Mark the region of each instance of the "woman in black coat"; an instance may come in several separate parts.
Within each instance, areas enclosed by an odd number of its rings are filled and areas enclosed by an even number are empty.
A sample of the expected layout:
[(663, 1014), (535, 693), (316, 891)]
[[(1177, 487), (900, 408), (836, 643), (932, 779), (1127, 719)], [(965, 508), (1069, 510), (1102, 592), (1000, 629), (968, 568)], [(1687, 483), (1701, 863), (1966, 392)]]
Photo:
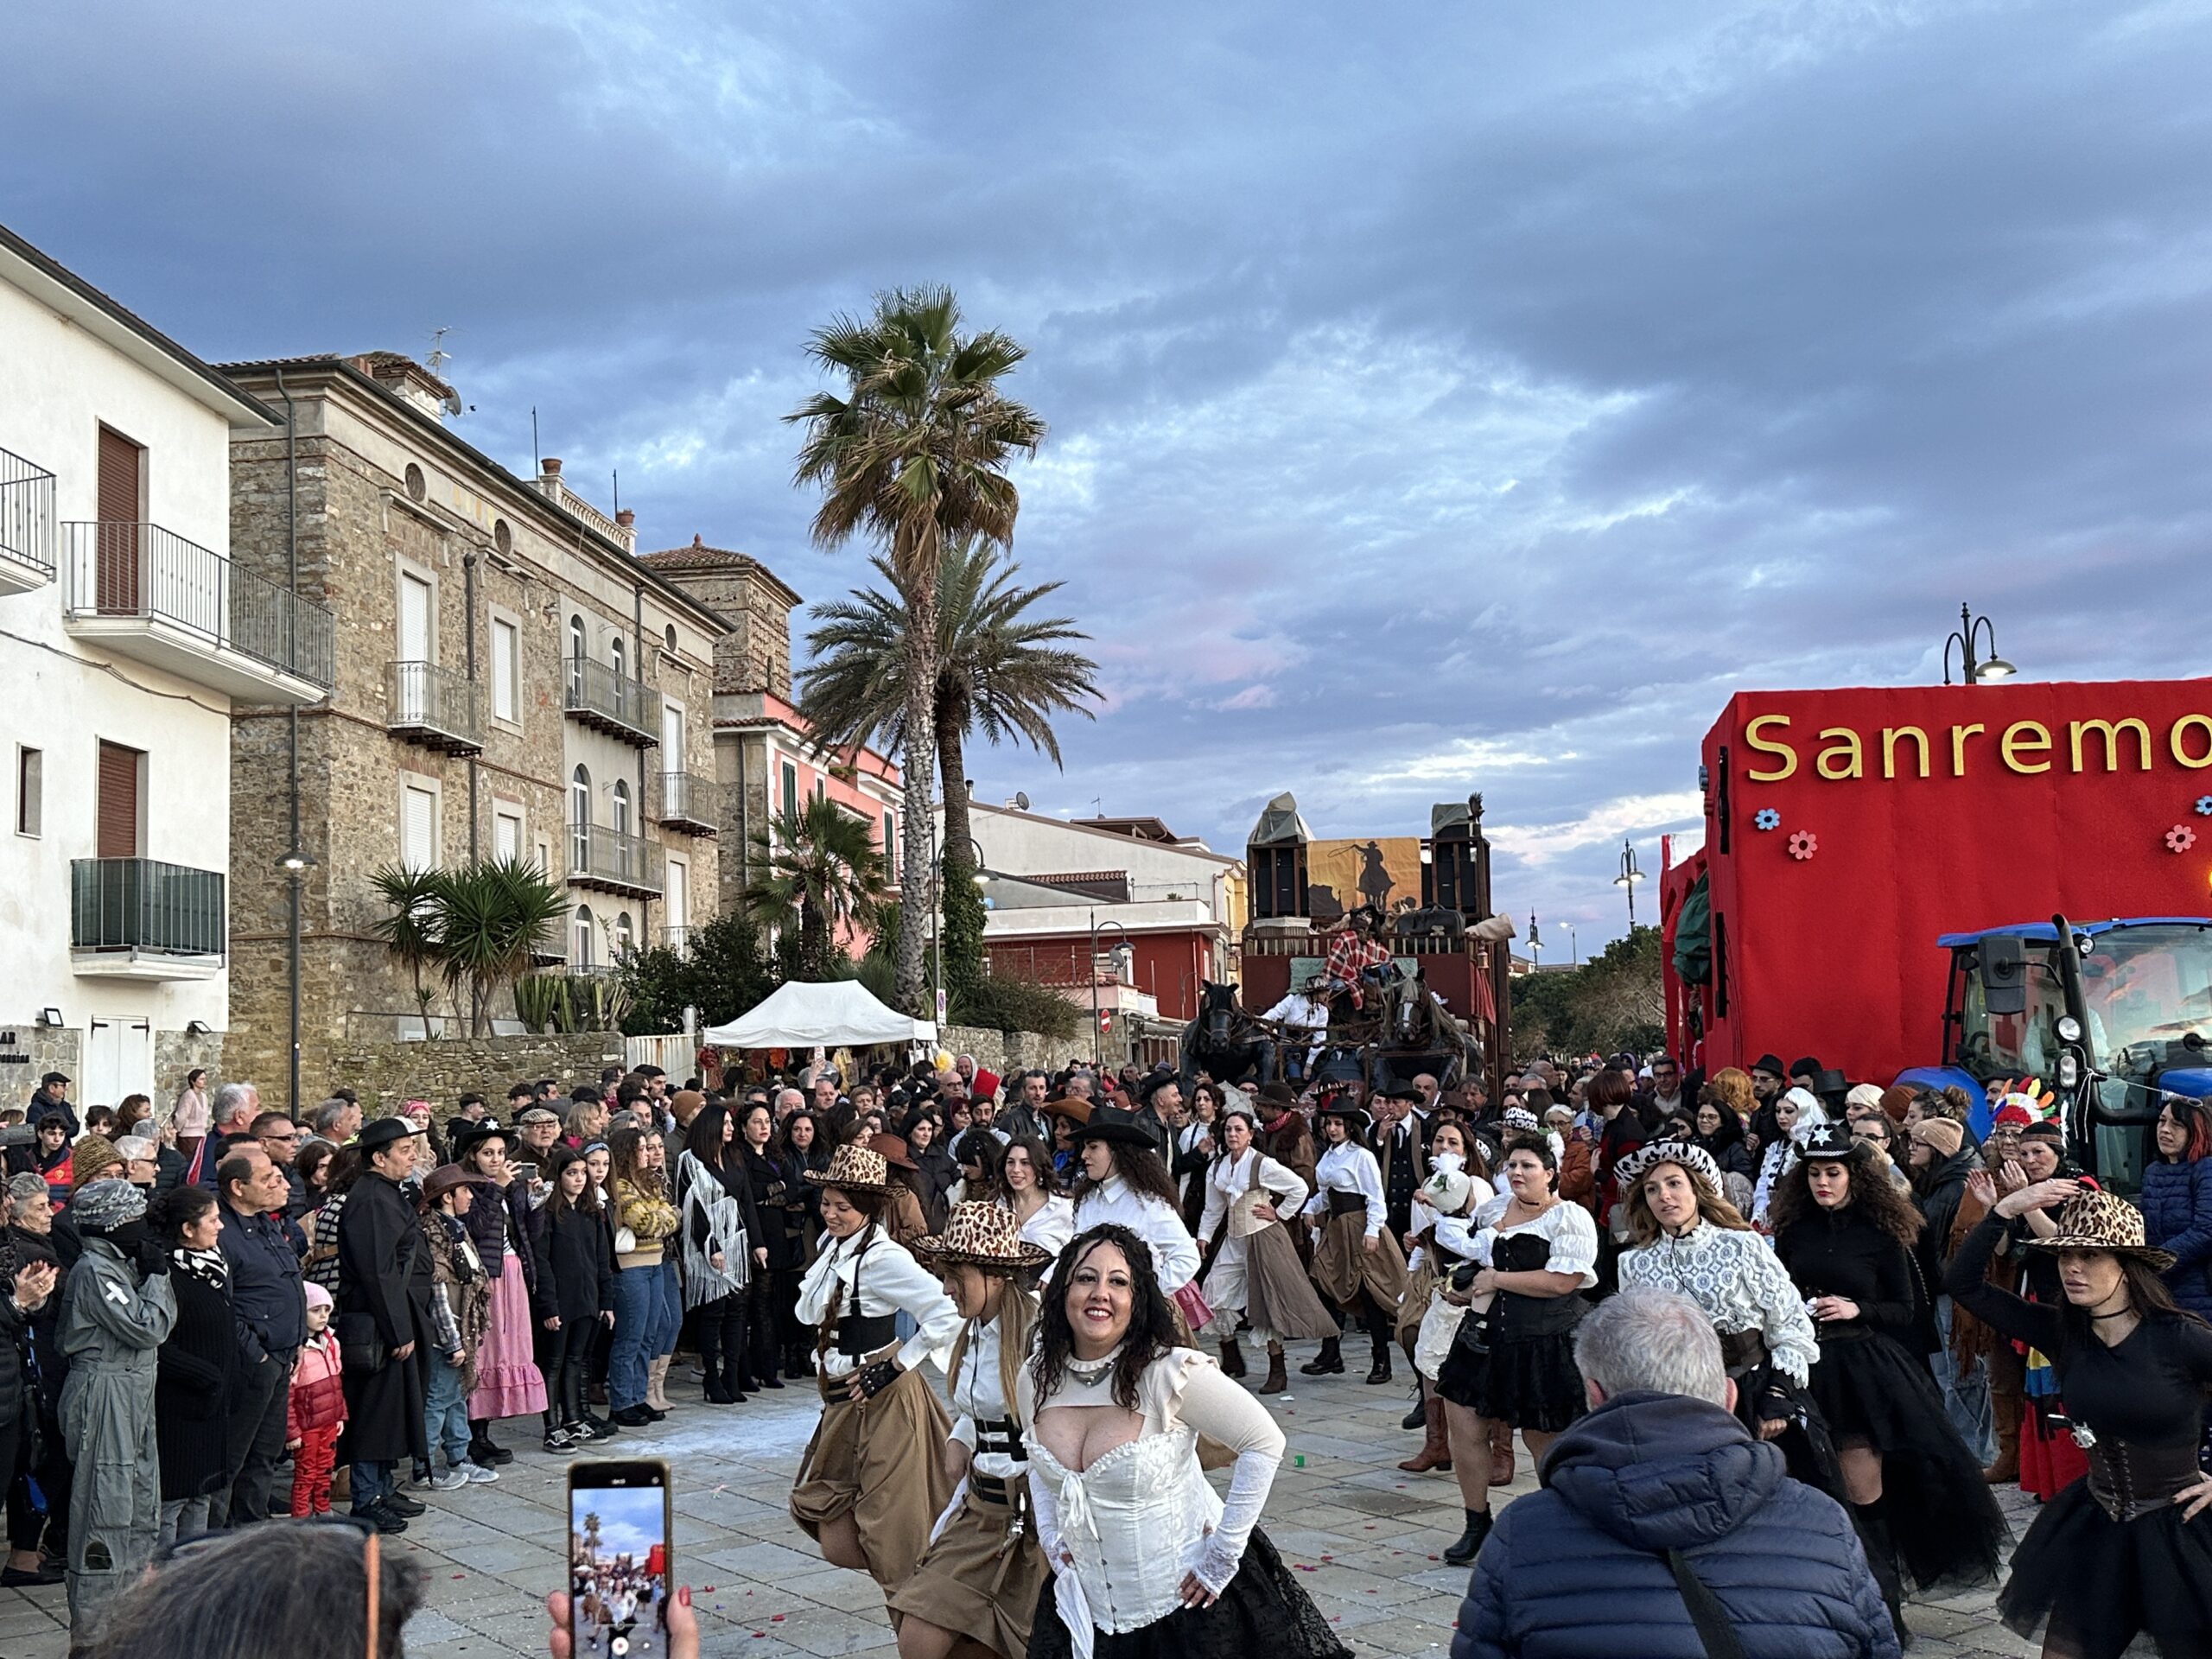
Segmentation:
[(950, 1194), (962, 1179), (962, 1172), (947, 1147), (940, 1142), (944, 1126), (934, 1115), (919, 1114), (910, 1123), (905, 1134), (909, 1154), (918, 1176), (916, 1185), (931, 1235), (942, 1234), (949, 1220), (951, 1207)]
[(169, 1255), (177, 1317), (158, 1352), (155, 1401), (160, 1467), (160, 1540), (163, 1548), (207, 1529), (211, 1495), (226, 1484), (226, 1432), (229, 1394), (238, 1371), (240, 1350), (226, 1260), (217, 1244), (221, 1224), (215, 1196), (198, 1185), (180, 1185), (156, 1195), (147, 1212), (148, 1229)]
[(760, 1225), (756, 1238), (767, 1250), (765, 1269), (755, 1287), (750, 1304), (739, 1389), (780, 1389), (779, 1370), (785, 1359), (780, 1337), (796, 1299), (801, 1254), (784, 1224), (791, 1187), (804, 1185), (773, 1153), (773, 1114), (767, 1105), (756, 1103), (742, 1107), (738, 1135), (732, 1150), (743, 1172)]
[(592, 1349), (600, 1330), (613, 1325), (614, 1262), (610, 1233), (582, 1153), (556, 1147), (547, 1163), (551, 1192), (532, 1217), (533, 1248), (538, 1267), (531, 1300), (533, 1319), (539, 1328), (538, 1348), (545, 1381), (544, 1449), (563, 1454), (575, 1446), (618, 1433), (611, 1425), (601, 1429), (585, 1417), (585, 1388)]

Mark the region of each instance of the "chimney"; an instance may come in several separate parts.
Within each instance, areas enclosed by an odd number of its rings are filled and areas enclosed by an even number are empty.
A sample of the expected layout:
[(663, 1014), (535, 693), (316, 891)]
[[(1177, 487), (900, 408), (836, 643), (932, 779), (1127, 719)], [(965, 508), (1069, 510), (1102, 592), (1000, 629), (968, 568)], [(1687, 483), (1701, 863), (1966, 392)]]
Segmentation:
[(561, 473), (563, 463), (560, 458), (546, 457), (541, 461), (541, 475), (549, 478), (557, 478)]
[(620, 509), (613, 515), (617, 539), (620, 541), (626, 550), (635, 553), (636, 533), (634, 529), (635, 513), (632, 509)]

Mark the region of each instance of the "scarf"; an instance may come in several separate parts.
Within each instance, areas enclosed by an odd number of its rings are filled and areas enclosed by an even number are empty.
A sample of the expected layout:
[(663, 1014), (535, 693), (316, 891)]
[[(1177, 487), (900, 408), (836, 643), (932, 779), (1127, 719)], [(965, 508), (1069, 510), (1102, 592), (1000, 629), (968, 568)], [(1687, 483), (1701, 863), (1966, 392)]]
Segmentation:
[[(746, 1289), (751, 1274), (749, 1243), (740, 1204), (724, 1187), (715, 1171), (687, 1150), (679, 1160), (679, 1185), (682, 1191), (681, 1219), (677, 1233), (681, 1251), (681, 1275), (686, 1310)], [(719, 1252), (724, 1265), (716, 1268), (710, 1258)], [(702, 1231), (707, 1238), (702, 1246), (695, 1236)]]
[(229, 1280), (228, 1264), (219, 1249), (194, 1249), (178, 1248), (171, 1251), (172, 1262), (175, 1268), (194, 1278), (218, 1290), (227, 1290)]

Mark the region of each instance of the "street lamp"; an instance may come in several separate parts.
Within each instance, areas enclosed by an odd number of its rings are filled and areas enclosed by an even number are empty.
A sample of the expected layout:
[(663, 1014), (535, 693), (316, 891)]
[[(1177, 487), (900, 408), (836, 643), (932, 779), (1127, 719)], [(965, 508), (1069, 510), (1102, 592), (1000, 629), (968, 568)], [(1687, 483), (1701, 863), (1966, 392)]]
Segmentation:
[(1103, 924), (1098, 923), (1094, 909), (1089, 912), (1090, 953), (1090, 972), (1094, 1069), (1103, 1063), (1100, 1041), (1098, 995), (1096, 975), (1098, 936), (1103, 930), (1110, 929), (1121, 935), (1120, 949), (1128, 949), (1127, 931), (1123, 925), (1110, 918)]
[[(940, 843), (931, 858), (931, 928), (935, 982), (937, 1022), (941, 1027), (946, 1020), (947, 999), (942, 960), (942, 932), (941, 874), (946, 846)], [(974, 868), (972, 879), (979, 890), (986, 885), (982, 849), (973, 837), (967, 838)]]
[(1528, 943), (1533, 969), (1540, 969), (1542, 944), (1536, 914), (1532, 908), (1529, 923)]
[(1614, 879), (1614, 884), (1624, 887), (1626, 891), (1630, 930), (1635, 927), (1634, 896), (1635, 883), (1642, 879), (1643, 874), (1638, 868), (1632, 842), (1624, 838), (1619, 873)]
[(295, 843), (278, 861), (277, 868), (288, 879), (288, 916), (289, 1077), (289, 1114), (296, 1122), (300, 1109), (302, 965), (302, 885), (308, 871), (316, 863), (313, 857)]
[(1571, 954), (1571, 965), (1579, 967), (1579, 941), (1575, 925), (1571, 923), (1565, 924), (1570, 935)]
[[(1962, 669), (1962, 683), (1970, 685), (2008, 678), (2018, 671), (2014, 664), (1996, 654), (1993, 626), (1986, 616), (1974, 617), (1969, 605), (1961, 603), (1961, 626), (1947, 636), (1943, 650), (1943, 684), (1951, 685), (1950, 667), (1952, 646), (1959, 646)], [(1986, 642), (1987, 654), (1978, 660), (1975, 652), (1977, 637)]]

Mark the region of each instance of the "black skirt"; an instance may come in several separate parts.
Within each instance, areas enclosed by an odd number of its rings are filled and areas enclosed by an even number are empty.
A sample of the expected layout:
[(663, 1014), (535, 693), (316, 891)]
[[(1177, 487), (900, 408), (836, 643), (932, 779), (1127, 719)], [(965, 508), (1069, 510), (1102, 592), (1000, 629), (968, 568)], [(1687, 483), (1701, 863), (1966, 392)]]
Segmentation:
[[(1254, 1528), (1237, 1572), (1214, 1605), (1199, 1611), (1183, 1606), (1150, 1624), (1122, 1633), (1094, 1630), (1094, 1659), (1351, 1659), (1350, 1652), (1293, 1577), (1262, 1529)], [(1046, 1576), (1030, 1628), (1028, 1659), (1071, 1659), (1071, 1637), (1058, 1615), (1051, 1575)]]
[(2212, 1655), (2212, 1515), (2185, 1523), (2181, 1508), (2170, 1505), (2132, 1521), (2113, 1521), (2095, 1502), (2082, 1478), (2064, 1488), (2040, 1513), (2013, 1556), (2011, 1577), (1997, 1600), (1999, 1616), (2018, 1635), (2034, 1637), (2047, 1619), (2050, 1638), (2086, 1659), (2115, 1659), (2139, 1631), (2149, 1631), (2167, 1659)]
[(1883, 1457), (1883, 1507), (1905, 1573), (1919, 1588), (1989, 1582), (1996, 1574), (1999, 1549), (2009, 1532), (1979, 1462), (1952, 1426), (1929, 1370), (1885, 1334), (1822, 1341), (1808, 1390), (1837, 1448), (1866, 1445)]
[(1584, 1383), (1573, 1361), (1572, 1330), (1518, 1337), (1490, 1336), (1487, 1353), (1465, 1340), (1457, 1340), (1439, 1370), (1435, 1389), (1441, 1397), (1489, 1420), (1540, 1433), (1557, 1433), (1586, 1413)]

